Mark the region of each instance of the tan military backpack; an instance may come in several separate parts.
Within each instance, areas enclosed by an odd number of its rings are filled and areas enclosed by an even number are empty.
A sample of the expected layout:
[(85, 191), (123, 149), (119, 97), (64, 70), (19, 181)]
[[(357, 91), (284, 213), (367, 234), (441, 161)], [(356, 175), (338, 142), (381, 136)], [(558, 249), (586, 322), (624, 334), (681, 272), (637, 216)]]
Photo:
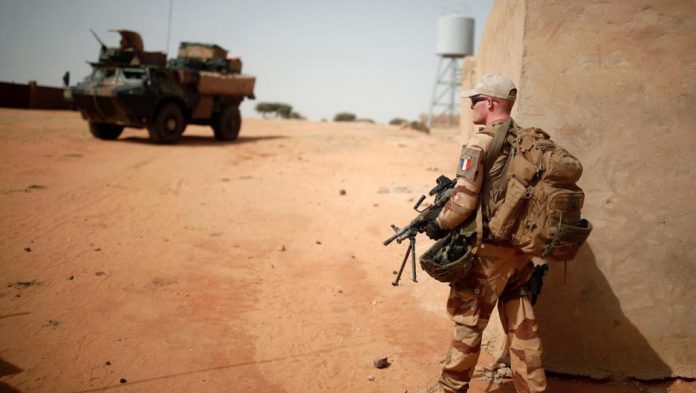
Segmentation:
[(515, 126), (508, 132), (509, 127), (503, 126), (495, 136), (491, 150), (492, 160), (498, 155), (505, 138), (511, 147), (505, 169), (499, 178), (487, 181), (486, 210), (490, 235), (494, 241), (506, 241), (529, 255), (551, 260), (562, 261), (572, 259), (589, 235), (592, 225), (580, 216), (585, 196), (583, 191), (576, 184), (582, 173), (582, 165), (578, 159), (552, 141), (547, 133), (537, 128), (520, 129)]

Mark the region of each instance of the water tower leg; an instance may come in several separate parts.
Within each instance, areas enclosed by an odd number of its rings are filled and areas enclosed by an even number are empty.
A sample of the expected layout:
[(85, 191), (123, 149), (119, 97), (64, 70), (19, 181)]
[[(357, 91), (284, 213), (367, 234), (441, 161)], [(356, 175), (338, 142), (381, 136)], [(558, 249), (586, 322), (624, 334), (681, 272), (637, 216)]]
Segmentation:
[[(461, 70), (460, 59), (451, 57), (449, 58), (440, 57), (439, 60), (437, 74), (435, 82), (428, 120), (428, 127), (432, 127), (433, 121), (438, 116), (446, 116), (446, 125), (453, 126), (455, 116), (458, 112), (458, 104), (459, 100), (458, 93), (460, 88)], [(441, 107), (440, 111), (436, 112), (437, 107)]]
[(431, 128), (432, 126), (434, 112), (437, 101), (437, 95), (438, 85), (441, 78), (441, 71), (444, 58), (440, 57), (438, 63), (436, 74), (435, 82), (433, 88), (433, 92), (432, 96), (430, 109), (427, 124), (428, 128)]
[(451, 73), (451, 81), (450, 102), (448, 118), (447, 125), (452, 127), (455, 114), (455, 104), (457, 100), (456, 94), (458, 85), (457, 81), (458, 65), (458, 59), (452, 57), (451, 62), (452, 62)]

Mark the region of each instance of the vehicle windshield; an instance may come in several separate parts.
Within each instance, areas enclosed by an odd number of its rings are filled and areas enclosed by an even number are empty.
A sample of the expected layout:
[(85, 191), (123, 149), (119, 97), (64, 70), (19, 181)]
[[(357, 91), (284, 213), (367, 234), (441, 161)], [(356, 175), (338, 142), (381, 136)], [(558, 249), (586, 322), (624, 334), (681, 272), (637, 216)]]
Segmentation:
[(93, 71), (89, 78), (92, 81), (105, 83), (109, 84), (110, 83), (136, 85), (141, 84), (146, 77), (146, 70), (141, 68), (125, 68), (103, 67), (96, 67)]
[(144, 78), (146, 74), (144, 69), (138, 68), (123, 68), (119, 74), (117, 80), (119, 82), (131, 84), (140, 84)]
[(107, 67), (96, 67), (93, 71), (89, 78), (92, 81), (102, 81), (110, 79), (113, 79), (116, 73), (116, 69)]

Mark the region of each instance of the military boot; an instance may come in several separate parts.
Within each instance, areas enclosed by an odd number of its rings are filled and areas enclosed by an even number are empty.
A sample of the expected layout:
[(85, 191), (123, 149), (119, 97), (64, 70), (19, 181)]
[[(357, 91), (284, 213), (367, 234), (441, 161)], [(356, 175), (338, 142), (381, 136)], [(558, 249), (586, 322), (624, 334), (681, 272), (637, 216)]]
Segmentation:
[(448, 393), (437, 383), (433, 385), (428, 387), (421, 392), (423, 393)]

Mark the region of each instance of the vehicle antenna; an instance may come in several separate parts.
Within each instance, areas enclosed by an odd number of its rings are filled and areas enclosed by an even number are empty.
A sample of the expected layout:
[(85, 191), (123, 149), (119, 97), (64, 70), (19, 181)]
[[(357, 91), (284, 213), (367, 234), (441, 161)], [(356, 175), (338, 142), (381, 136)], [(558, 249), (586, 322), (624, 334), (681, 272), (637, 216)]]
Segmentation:
[(171, 26), (172, 16), (173, 0), (169, 0), (169, 15), (167, 29), (167, 36), (166, 51), (167, 57), (169, 54), (170, 40), (170, 36)]

